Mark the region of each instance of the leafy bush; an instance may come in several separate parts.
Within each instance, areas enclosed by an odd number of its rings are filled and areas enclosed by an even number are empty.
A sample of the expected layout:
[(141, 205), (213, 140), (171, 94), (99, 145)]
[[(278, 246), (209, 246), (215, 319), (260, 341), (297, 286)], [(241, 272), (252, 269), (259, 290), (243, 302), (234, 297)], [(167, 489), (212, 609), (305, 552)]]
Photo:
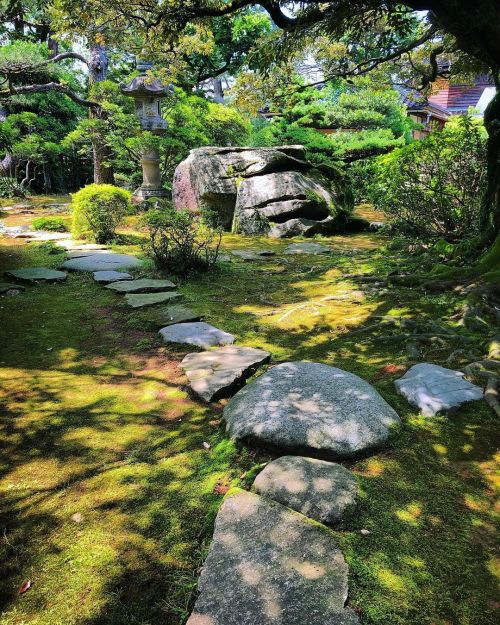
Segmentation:
[(150, 209), (144, 216), (143, 221), (149, 233), (149, 241), (146, 248), (148, 254), (153, 258), (156, 265), (161, 268), (180, 275), (186, 275), (193, 271), (205, 271), (211, 269), (217, 261), (223, 230), (216, 222), (212, 214), (207, 213), (202, 216), (198, 216), (186, 210), (180, 211), (175, 210), (171, 205), (165, 202), (162, 207)]
[(46, 217), (40, 217), (32, 221), (32, 226), (34, 230), (44, 230), (60, 232), (64, 232), (68, 231), (68, 227), (67, 223), (65, 219), (61, 217), (53, 217), (50, 216)]
[(91, 184), (72, 195), (73, 216), (72, 233), (75, 238), (92, 238), (99, 243), (109, 242), (114, 236), (116, 227), (128, 210), (130, 203), (130, 192), (108, 184)]
[(0, 198), (23, 198), (27, 196), (27, 191), (18, 183), (16, 179), (9, 177), (0, 177)]
[(479, 231), (479, 219), (482, 191), (486, 183), (486, 142), (484, 130), (478, 121), (467, 116), (448, 122), (443, 132), (435, 132), (424, 140), (416, 142), (377, 159), (374, 181), (371, 188), (371, 196), (375, 204), (391, 216), (398, 226), (424, 237), (437, 236), (453, 241), (474, 236)]

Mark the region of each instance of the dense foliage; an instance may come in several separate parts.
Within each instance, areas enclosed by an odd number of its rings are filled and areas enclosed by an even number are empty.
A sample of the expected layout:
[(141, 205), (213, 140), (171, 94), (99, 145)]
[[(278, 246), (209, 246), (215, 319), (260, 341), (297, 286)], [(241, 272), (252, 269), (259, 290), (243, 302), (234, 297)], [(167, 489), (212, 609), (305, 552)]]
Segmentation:
[(186, 275), (194, 271), (206, 271), (212, 268), (217, 261), (223, 230), (216, 222), (212, 215), (197, 216), (187, 210), (177, 211), (170, 205), (164, 204), (159, 208), (153, 208), (145, 214), (143, 221), (149, 233), (149, 242), (145, 248), (158, 267), (180, 275)]
[(422, 236), (443, 236), (453, 241), (472, 237), (479, 232), (479, 217), (481, 206), (481, 192), (485, 185), (486, 169), (486, 140), (484, 129), (469, 117), (465, 116), (448, 123), (443, 131), (434, 133), (422, 141), (417, 142), (378, 159), (372, 193), (376, 205), (386, 211), (400, 227)]
[(125, 190), (109, 185), (102, 185), (92, 184), (83, 188), (72, 196), (73, 219), (72, 224), (72, 233), (75, 238), (92, 238), (98, 243), (106, 243), (114, 238), (116, 227), (125, 215), (130, 204), (130, 194)]

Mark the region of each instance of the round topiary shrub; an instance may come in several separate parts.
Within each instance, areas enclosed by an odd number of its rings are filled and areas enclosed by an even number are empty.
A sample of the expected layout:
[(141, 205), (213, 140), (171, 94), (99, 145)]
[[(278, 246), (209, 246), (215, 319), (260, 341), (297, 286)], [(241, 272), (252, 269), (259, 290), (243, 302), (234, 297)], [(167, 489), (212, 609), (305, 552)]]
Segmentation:
[(72, 234), (75, 238), (92, 238), (98, 243), (106, 243), (114, 237), (116, 227), (124, 216), (130, 205), (130, 192), (108, 184), (91, 184), (72, 195), (72, 207), (73, 211)]

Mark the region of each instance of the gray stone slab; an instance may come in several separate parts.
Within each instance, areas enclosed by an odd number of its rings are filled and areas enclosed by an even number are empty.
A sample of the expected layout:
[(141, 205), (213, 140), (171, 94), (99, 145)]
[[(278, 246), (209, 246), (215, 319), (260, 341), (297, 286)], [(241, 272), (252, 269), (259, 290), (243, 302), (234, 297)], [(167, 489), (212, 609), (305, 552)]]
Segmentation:
[(270, 354), (263, 350), (242, 346), (229, 345), (206, 352), (188, 354), (183, 360), (181, 364), (189, 380), (191, 387), (196, 394), (207, 402), (214, 401), (229, 396), (261, 365), (269, 360)]
[(80, 271), (97, 271), (106, 270), (127, 269), (137, 267), (141, 265), (141, 261), (133, 256), (115, 253), (98, 253), (80, 258), (73, 258), (63, 263), (62, 267), (69, 270)]
[(147, 307), (180, 299), (183, 297), (180, 293), (173, 291), (168, 292), (136, 294), (126, 294), (125, 298), (127, 302), (131, 307), (136, 308)]
[(134, 277), (130, 274), (125, 272), (120, 272), (112, 270), (106, 271), (97, 271), (93, 273), (94, 280), (99, 283), (104, 284), (120, 281), (126, 280), (130, 280)]
[(308, 254), (313, 255), (329, 253), (332, 251), (330, 249), (320, 244), (312, 242), (302, 242), (300, 243), (295, 243), (290, 245), (284, 250), (284, 254), (294, 255), (297, 254)]
[(105, 288), (121, 293), (152, 293), (163, 292), (175, 289), (176, 285), (169, 280), (155, 279), (148, 279), (144, 278), (134, 280), (120, 281), (108, 284)]
[(36, 267), (32, 268), (9, 270), (5, 271), (5, 275), (24, 282), (58, 282), (66, 280), (67, 276), (66, 272), (40, 267)]
[(394, 382), (398, 393), (404, 396), (412, 405), (417, 407), (423, 416), (433, 416), (440, 412), (444, 412), (455, 409), (467, 402), (483, 399), (483, 389), (465, 380), (462, 372), (448, 369), (437, 365), (426, 363), (420, 363), (410, 368), (403, 377)]
[(353, 473), (341, 465), (317, 459), (295, 456), (283, 456), (267, 465), (254, 481), (253, 488), (257, 493), (265, 496), (320, 522), (331, 524), (339, 522), (347, 508), (352, 508), (355, 504), (357, 492), (357, 482)]
[(155, 321), (156, 319), (159, 326), (166, 326), (189, 322), (198, 321), (202, 318), (200, 315), (187, 307), (179, 304), (179, 305), (166, 306), (166, 307), (156, 310)]
[(223, 414), (227, 430), (233, 439), (251, 441), (281, 449), (335, 457), (351, 457), (383, 445), (387, 440), (393, 427), (400, 425), (400, 420), (397, 414), (372, 386), (352, 373), (320, 363), (300, 362), (289, 362), (274, 367), (239, 391), (228, 403)]
[(247, 492), (238, 490), (227, 496), (217, 516), (212, 544), (202, 569), (198, 587), (199, 595), (187, 625), (357, 625), (359, 621), (355, 613), (345, 606), (348, 593), (348, 567), (332, 533), (325, 527), (277, 503)]
[(185, 344), (189, 344), (206, 349), (216, 346), (232, 344), (235, 340), (234, 336), (216, 328), (208, 323), (202, 322), (191, 322), (189, 323), (176, 324), (161, 329), (159, 332), (165, 342)]
[(70, 251), (67, 256), (71, 259), (78, 258), (82, 258), (92, 256), (99, 254), (110, 254), (111, 252), (106, 249), (93, 249), (89, 250), (84, 250)]
[(271, 250), (234, 250), (232, 252), (233, 256), (240, 258), (245, 261), (258, 261), (265, 260), (275, 255), (275, 252)]
[(88, 243), (84, 243), (70, 239), (63, 239), (65, 240), (58, 241), (57, 245), (69, 251), (93, 251), (108, 250), (108, 246), (104, 244)]
[(0, 282), (0, 294), (8, 293), (9, 291), (16, 290), (25, 290), (25, 288), (23, 285), (10, 283)]

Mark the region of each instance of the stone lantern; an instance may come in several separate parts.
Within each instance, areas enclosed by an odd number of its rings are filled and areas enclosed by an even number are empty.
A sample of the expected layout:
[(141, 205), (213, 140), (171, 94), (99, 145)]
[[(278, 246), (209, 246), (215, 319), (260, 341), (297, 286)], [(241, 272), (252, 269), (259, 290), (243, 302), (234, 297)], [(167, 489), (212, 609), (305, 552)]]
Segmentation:
[[(172, 94), (172, 86), (165, 86), (158, 80), (151, 81), (146, 72), (152, 69), (153, 64), (139, 59), (136, 67), (141, 73), (127, 85), (120, 87), (123, 93), (134, 98), (136, 113), (143, 130), (147, 130), (155, 134), (161, 134), (167, 129), (167, 122), (162, 118), (160, 102), (163, 97)], [(136, 200), (141, 201), (153, 197), (164, 197), (169, 194), (162, 187), (161, 182), (159, 149), (153, 147), (146, 147), (143, 152), (141, 162), (143, 173), (143, 184), (134, 192), (133, 196)]]

